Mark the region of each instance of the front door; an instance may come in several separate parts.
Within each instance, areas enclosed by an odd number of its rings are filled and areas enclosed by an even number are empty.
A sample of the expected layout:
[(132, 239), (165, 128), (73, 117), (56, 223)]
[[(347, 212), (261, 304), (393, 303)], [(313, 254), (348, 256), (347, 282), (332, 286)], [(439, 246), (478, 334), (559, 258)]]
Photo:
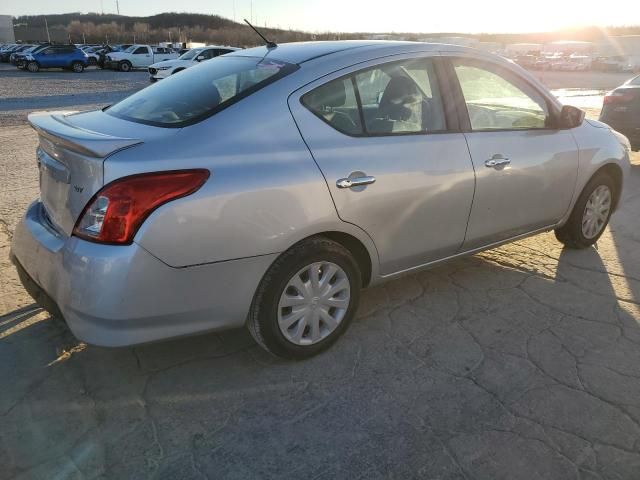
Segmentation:
[(134, 67), (146, 67), (152, 64), (153, 57), (152, 56), (151, 51), (149, 47), (139, 47), (133, 52), (132, 59), (132, 63)]
[(445, 100), (440, 89), (434, 61), (429, 58), (412, 58), (343, 71), (317, 82), (290, 98), (290, 107), (302, 134), (326, 180), (340, 219), (361, 227), (373, 240), (379, 253), (381, 274), (387, 275), (454, 254), (462, 245), (474, 191), (474, 173), (464, 134), (450, 132), (450, 117), (445, 114)]
[(539, 91), (520, 76), (501, 66), (469, 59), (453, 58), (452, 62), (468, 112), (471, 130), (466, 136), (476, 173), (476, 189), (463, 250), (469, 250), (553, 225), (560, 221), (568, 211), (574, 192), (578, 168), (578, 147), (570, 131), (554, 129), (550, 104)]

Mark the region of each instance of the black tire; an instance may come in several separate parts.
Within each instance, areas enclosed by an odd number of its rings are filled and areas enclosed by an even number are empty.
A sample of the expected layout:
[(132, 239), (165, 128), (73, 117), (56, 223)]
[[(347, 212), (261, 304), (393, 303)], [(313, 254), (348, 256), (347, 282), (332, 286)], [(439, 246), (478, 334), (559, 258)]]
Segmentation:
[(132, 68), (132, 64), (128, 61), (123, 61), (119, 63), (119, 70), (123, 72), (130, 72)]
[(37, 73), (39, 71), (39, 67), (40, 68), (38, 63), (34, 61), (31, 61), (26, 64), (26, 68), (29, 72), (33, 73)]
[[(595, 244), (604, 232), (607, 226), (619, 193), (616, 188), (616, 184), (610, 176), (604, 173), (599, 173), (592, 178), (586, 185), (576, 203), (567, 222), (563, 226), (556, 229), (555, 234), (556, 238), (568, 248), (577, 249), (582, 249), (587, 248)], [(611, 206), (606, 221), (597, 235), (592, 238), (585, 237), (582, 230), (582, 222), (585, 209), (590, 196), (596, 189), (602, 185), (607, 186), (611, 193)]]
[[(247, 323), (249, 331), (258, 344), (273, 355), (290, 359), (304, 359), (315, 355), (329, 348), (346, 330), (353, 319), (358, 307), (362, 282), (360, 269), (352, 254), (340, 244), (324, 237), (314, 237), (297, 244), (282, 254), (271, 266), (261, 281), (255, 294), (250, 310)], [(278, 325), (278, 306), (281, 295), (291, 278), (304, 267), (320, 261), (331, 262), (339, 266), (345, 273), (349, 281), (350, 297), (349, 306), (337, 327), (323, 339), (310, 345), (298, 345), (286, 339)]]
[(82, 62), (76, 61), (71, 64), (71, 70), (75, 73), (82, 73), (84, 70), (84, 65)]

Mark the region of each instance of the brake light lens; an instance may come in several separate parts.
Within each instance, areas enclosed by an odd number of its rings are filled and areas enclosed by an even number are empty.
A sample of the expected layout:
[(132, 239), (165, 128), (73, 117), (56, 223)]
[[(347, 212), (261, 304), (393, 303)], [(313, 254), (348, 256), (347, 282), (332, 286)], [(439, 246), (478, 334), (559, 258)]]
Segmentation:
[(135, 175), (119, 179), (107, 185), (97, 192), (85, 208), (74, 227), (73, 234), (83, 239), (99, 243), (116, 244), (130, 244), (142, 223), (154, 210), (168, 202), (187, 196), (197, 191), (209, 179), (210, 172), (205, 169), (169, 171)]
[(634, 98), (634, 94), (625, 92), (618, 92), (614, 91), (607, 94), (604, 98), (604, 105), (617, 104), (630, 103)]

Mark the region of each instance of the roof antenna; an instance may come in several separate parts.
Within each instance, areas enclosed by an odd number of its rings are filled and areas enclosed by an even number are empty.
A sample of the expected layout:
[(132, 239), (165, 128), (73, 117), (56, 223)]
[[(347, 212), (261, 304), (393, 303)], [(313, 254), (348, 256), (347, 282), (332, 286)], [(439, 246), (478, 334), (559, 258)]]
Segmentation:
[(256, 34), (265, 42), (266, 46), (268, 49), (277, 48), (277, 44), (274, 42), (270, 41), (261, 33), (248, 21), (245, 18), (244, 21), (251, 29), (253, 29)]

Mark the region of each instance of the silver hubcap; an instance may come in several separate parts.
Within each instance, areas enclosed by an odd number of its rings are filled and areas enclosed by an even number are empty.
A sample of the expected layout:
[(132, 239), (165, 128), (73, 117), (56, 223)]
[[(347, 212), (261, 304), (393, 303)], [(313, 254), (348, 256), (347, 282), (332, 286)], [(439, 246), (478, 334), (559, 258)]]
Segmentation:
[(583, 214), (582, 225), (582, 232), (585, 238), (591, 239), (599, 235), (606, 225), (609, 215), (611, 207), (611, 202), (612, 198), (610, 189), (605, 185), (599, 185), (592, 193), (588, 200)]
[(344, 270), (334, 263), (328, 262), (318, 262), (307, 266), (296, 273), (288, 282), (280, 298), (278, 306), (278, 322), (280, 330), (286, 339), (297, 345), (309, 345), (317, 343), (331, 334), (338, 326), (345, 316), (350, 303), (350, 282)]

